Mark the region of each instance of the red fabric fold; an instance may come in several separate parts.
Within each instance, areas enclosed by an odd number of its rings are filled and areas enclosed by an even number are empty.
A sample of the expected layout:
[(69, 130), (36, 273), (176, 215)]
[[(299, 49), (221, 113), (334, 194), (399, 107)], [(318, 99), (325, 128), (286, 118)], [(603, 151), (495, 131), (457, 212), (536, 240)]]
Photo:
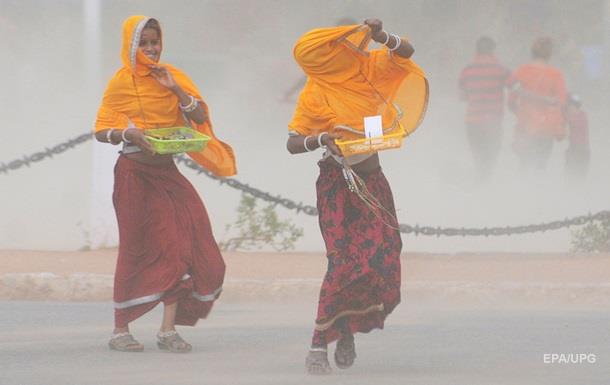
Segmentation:
[[(115, 321), (116, 327), (123, 327), (150, 310), (160, 302), (171, 303), (178, 302), (177, 325), (192, 325), (209, 313), (223, 283), (225, 271), (225, 264), (214, 238), (206, 210), (196, 191), (187, 179), (181, 174), (173, 163), (159, 166), (148, 165), (120, 156), (115, 167), (115, 182), (113, 199), (119, 226), (119, 252), (114, 284)], [(209, 296), (208, 300), (198, 300), (197, 296)]]

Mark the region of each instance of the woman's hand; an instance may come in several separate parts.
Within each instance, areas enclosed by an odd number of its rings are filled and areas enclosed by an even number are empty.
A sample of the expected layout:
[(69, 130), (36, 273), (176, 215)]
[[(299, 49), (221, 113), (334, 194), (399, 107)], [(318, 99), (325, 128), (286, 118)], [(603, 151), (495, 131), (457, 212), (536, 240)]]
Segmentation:
[(378, 42), (384, 42), (387, 38), (387, 34), (383, 30), (383, 25), (381, 20), (374, 18), (369, 18), (364, 21), (364, 24), (369, 26), (371, 30), (371, 36), (374, 41)]
[(327, 147), (328, 150), (334, 155), (339, 156), (343, 156), (341, 151), (335, 142), (336, 139), (340, 138), (340, 136), (334, 133), (325, 133), (322, 138), (321, 141), (322, 144)]
[(173, 77), (169, 71), (165, 67), (157, 65), (151, 65), (151, 76), (156, 80), (163, 86), (167, 88), (172, 90), (178, 87)]
[[(191, 102), (191, 96), (185, 93), (183, 89), (177, 84), (170, 72), (166, 67), (155, 65), (151, 65), (151, 76), (159, 82), (163, 86), (172, 91), (178, 98), (179, 103), (183, 107), (189, 105)], [(196, 106), (196, 109), (189, 112), (185, 112), (188, 118), (199, 124), (203, 124), (207, 118), (206, 114), (200, 103)]]
[(128, 141), (137, 146), (141, 149), (146, 153), (154, 156), (155, 152), (150, 142), (146, 138), (144, 131), (138, 128), (127, 128), (123, 134), (123, 135)]

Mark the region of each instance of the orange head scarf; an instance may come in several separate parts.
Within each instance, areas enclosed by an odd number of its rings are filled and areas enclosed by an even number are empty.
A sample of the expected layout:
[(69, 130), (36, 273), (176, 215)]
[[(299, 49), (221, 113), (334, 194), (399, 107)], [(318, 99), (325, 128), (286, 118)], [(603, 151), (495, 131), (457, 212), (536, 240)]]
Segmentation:
[(171, 91), (158, 83), (150, 74), (149, 65), (157, 64), (138, 49), (141, 32), (150, 18), (143, 16), (131, 16), (124, 23), (121, 56), (123, 66), (110, 80), (103, 96), (102, 104), (98, 111), (95, 127), (95, 131), (113, 128), (139, 127), (145, 129), (189, 125), (211, 138), (203, 152), (187, 153), (195, 161), (218, 176), (230, 176), (236, 173), (235, 157), (230, 146), (217, 139), (213, 132), (208, 109), (197, 88), (189, 77), (180, 70), (168, 64), (162, 64), (171, 74), (178, 85), (188, 94), (196, 98), (205, 111), (208, 118), (202, 125), (191, 121), (187, 123), (179, 107), (179, 100)]
[(294, 46), (294, 55), (297, 62), (308, 76), (308, 80), (301, 94), (292, 120), (289, 125), (289, 129), (303, 135), (313, 135), (323, 132), (331, 132), (342, 126), (351, 128), (351, 131), (337, 131), (345, 140), (363, 137), (363, 117), (381, 114), (384, 128), (394, 127), (396, 121), (400, 121), (407, 133), (414, 131), (420, 123), (427, 107), (428, 93), (428, 84), (423, 71), (411, 60), (389, 52), (386, 48), (368, 51), (367, 48), (370, 41), (370, 27), (362, 25), (351, 25), (338, 27), (314, 29), (301, 37)]

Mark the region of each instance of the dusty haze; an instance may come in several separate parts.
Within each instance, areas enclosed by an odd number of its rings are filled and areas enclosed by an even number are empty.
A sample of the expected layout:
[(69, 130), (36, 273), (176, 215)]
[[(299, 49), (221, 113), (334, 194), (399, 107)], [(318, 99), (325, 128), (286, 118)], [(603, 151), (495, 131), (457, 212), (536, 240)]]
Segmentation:
[[(459, 1), (455, 0), (397, 1), (175, 1), (171, 3), (164, 1), (0, 1), (0, 47), (3, 53), (0, 121), (4, 129), (0, 162), (9, 162), (91, 130), (105, 84), (120, 65), (121, 22), (131, 14), (143, 14), (160, 19), (164, 33), (164, 51), (161, 59), (185, 70), (195, 80), (210, 108), (217, 135), (232, 145), (238, 158), (238, 179), (263, 190), (314, 205), (317, 153), (291, 157), (285, 149), (286, 131), (295, 103), (281, 101), (285, 93), (303, 76), (292, 58), (291, 47), (300, 34), (314, 27), (334, 25), (338, 19), (377, 17), (383, 20), (385, 29), (408, 37), (416, 49), (414, 58), (426, 71), (432, 88), (427, 119), (401, 150), (382, 153), (382, 165), (393, 187), (400, 223), (437, 226), (470, 227), (518, 225), (543, 222), (608, 209), (609, 114), (606, 99), (610, 86), (610, 1)], [(508, 113), (504, 123), (505, 133), (498, 166), (490, 184), (475, 184), (472, 161), (466, 140), (463, 121), (464, 105), (458, 100), (457, 79), (462, 68), (473, 56), (475, 39), (484, 34), (496, 39), (498, 57), (511, 69), (528, 60), (531, 41), (540, 34), (553, 37), (557, 45), (552, 63), (564, 71), (569, 89), (581, 95), (590, 120), (592, 159), (589, 177), (579, 185), (569, 185), (562, 174), (566, 141), (556, 143), (546, 175), (534, 178), (520, 178), (517, 160), (511, 149), (514, 119)], [(117, 245), (116, 223), (110, 202), (113, 166), (117, 150), (92, 141), (56, 157), (0, 176), (0, 248), (75, 250), (89, 244), (94, 247)], [(406, 251), (568, 251), (569, 231), (563, 231), (514, 237), (452, 239), (404, 236)], [(224, 226), (234, 220), (240, 193), (185, 168), (184, 172), (196, 187), (206, 203), (218, 240), (224, 237)], [(319, 251), (323, 246), (315, 218), (278, 208), (278, 213), (305, 228), (305, 237), (296, 245), (299, 250)]]

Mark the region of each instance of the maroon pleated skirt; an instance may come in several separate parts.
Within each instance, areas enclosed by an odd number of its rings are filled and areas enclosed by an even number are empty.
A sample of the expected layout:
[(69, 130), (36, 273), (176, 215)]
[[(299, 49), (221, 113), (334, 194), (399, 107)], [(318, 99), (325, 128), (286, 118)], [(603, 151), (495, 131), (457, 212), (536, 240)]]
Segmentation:
[(225, 273), (225, 265), (213, 235), (209, 219), (202, 201), (191, 184), (179, 171), (173, 163), (162, 165), (149, 165), (130, 160), (122, 154), (115, 165), (115, 180), (113, 198), (119, 229), (119, 253), (117, 261), (114, 284), (115, 327), (123, 327), (152, 309), (160, 302), (178, 304), (176, 320), (177, 325), (194, 325), (198, 320), (207, 316), (221, 291)]

